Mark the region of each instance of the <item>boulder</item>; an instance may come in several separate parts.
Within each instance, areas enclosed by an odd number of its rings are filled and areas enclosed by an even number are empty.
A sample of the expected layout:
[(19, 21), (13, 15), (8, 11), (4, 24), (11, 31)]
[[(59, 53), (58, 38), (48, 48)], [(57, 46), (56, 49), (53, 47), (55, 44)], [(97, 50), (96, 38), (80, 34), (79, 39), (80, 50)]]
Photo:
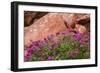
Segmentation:
[(33, 40), (34, 41), (41, 40), (45, 38), (49, 35), (52, 34), (56, 34), (54, 33), (64, 31), (68, 28), (72, 28), (80, 32), (80, 33), (84, 33), (88, 31), (90, 31), (90, 16), (89, 14), (85, 14), (81, 13), (83, 14), (75, 13), (52, 13), (54, 12), (48, 13), (42, 13), (41, 15), (41, 12), (37, 14), (33, 14), (34, 19), (36, 19), (36, 21), (32, 22), (33, 23), (29, 26), (27, 27), (23, 27), (25, 28), (24, 31), (25, 36), (24, 39), (25, 46), (29, 46)]
[(25, 11), (24, 14), (24, 24), (25, 28), (27, 26), (29, 26), (37, 20), (39, 19), (46, 14), (48, 13), (46, 12), (35, 12), (29, 11)]
[(55, 34), (57, 32), (65, 31), (66, 29), (66, 27), (64, 21), (59, 13), (49, 13), (39, 19), (31, 25), (27, 27), (27, 29), (25, 31), (25, 36), (24, 40), (25, 46), (30, 46), (28, 45), (32, 42), (30, 41), (35, 41), (44, 39), (45, 38), (49, 35), (51, 34)]

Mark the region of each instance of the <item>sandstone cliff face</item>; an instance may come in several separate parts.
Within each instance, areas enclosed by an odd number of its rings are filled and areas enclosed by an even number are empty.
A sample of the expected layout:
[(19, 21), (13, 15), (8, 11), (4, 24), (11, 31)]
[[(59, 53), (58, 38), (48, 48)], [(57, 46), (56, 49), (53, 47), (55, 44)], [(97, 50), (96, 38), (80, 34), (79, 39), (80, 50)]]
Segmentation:
[[(55, 34), (56, 32), (60, 32), (64, 31), (68, 28), (71, 28), (77, 30), (81, 33), (86, 33), (84, 32), (90, 31), (90, 15), (88, 14), (82, 14), (66, 13), (48, 13), (41, 15), (36, 21), (32, 22), (33, 23), (29, 25), (31, 26), (25, 27), (24, 31), (25, 29), (24, 33), (25, 35), (24, 40), (25, 46), (29, 46), (32, 41), (42, 40), (43, 39), (49, 35), (51, 34)], [(27, 25), (28, 24), (29, 24), (31, 20), (35, 17), (36, 13), (31, 13), (28, 18), (27, 15), (25, 19)]]

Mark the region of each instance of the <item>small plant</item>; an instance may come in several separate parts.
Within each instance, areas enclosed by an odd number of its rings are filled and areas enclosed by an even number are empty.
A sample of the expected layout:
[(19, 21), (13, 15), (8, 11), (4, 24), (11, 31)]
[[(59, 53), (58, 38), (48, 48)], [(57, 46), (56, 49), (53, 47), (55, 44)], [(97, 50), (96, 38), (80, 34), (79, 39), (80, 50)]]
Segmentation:
[(84, 35), (80, 33), (79, 32), (72, 29), (67, 29), (66, 31), (62, 32), (58, 32), (54, 34), (52, 34), (41, 40), (35, 41), (33, 41), (31, 45), (27, 48), (25, 48), (24, 53), (24, 61), (43, 61), (48, 60), (46, 61), (55, 60), (60, 60), (75, 59), (86, 59), (90, 57), (90, 46), (89, 48), (90, 40), (89, 42), (90, 38), (89, 34), (84, 34)]

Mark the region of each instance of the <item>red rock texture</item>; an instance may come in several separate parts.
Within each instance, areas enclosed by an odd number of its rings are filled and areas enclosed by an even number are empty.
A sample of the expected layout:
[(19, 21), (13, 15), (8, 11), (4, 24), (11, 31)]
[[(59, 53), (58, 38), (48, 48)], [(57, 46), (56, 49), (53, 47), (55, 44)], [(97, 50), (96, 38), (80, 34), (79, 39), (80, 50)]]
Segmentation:
[[(31, 41), (35, 41), (40, 40), (46, 37), (51, 34), (56, 34), (54, 33), (64, 31), (68, 28), (72, 28), (79, 31), (80, 33), (84, 33), (88, 31), (90, 31), (90, 15), (88, 14), (84, 14), (68, 13), (44, 13), (44, 14), (42, 13), (41, 15), (41, 12), (39, 16), (39, 13), (36, 17), (36, 13), (31, 13), (27, 14), (24, 23), (25, 21), (26, 25), (28, 24), (31, 26), (25, 27), (24, 31), (25, 30), (24, 32), (25, 36), (24, 40), (25, 46), (29, 46), (31, 42)], [(31, 24), (30, 24), (30, 20), (31, 22), (33, 17), (34, 18), (37, 19), (35, 17), (39, 18)]]
[(40, 19), (35, 22), (25, 30), (25, 39), (24, 37), (25, 41), (25, 45), (29, 45), (31, 43), (31, 39), (33, 41), (40, 40), (51, 34), (55, 34), (57, 32), (66, 30), (66, 27), (62, 18), (61, 15), (60, 15), (57, 13), (48, 13), (48, 14), (44, 16)]
[(48, 13), (46, 12), (35, 12), (29, 11), (25, 11), (24, 14), (24, 21), (25, 27), (31, 25), (32, 23), (40, 18), (46, 14)]

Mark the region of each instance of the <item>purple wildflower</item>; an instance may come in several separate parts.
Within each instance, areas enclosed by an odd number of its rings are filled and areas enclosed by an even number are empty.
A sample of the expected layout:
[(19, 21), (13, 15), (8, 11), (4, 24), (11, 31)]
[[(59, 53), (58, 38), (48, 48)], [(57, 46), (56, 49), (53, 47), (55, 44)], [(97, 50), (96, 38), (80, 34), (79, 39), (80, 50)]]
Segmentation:
[(33, 50), (39, 50), (41, 49), (37, 46), (33, 46)]
[(27, 48), (27, 52), (30, 54), (34, 53), (33, 52), (33, 49), (31, 48)]
[(56, 35), (60, 35), (60, 32), (57, 32)]
[(81, 35), (79, 32), (78, 34), (75, 35), (77, 36), (75, 36), (77, 40), (80, 40), (82, 36)]
[(29, 56), (29, 54), (27, 50), (24, 51), (24, 56)]
[(78, 41), (81, 43), (79, 44), (86, 44), (86, 42), (82, 40)]
[(62, 32), (62, 35), (65, 35), (66, 33), (67, 32)]
[(58, 42), (54, 41), (51, 43), (51, 46), (55, 46), (57, 43)]
[(53, 38), (55, 36), (52, 34), (48, 36), (47, 37), (48, 41), (49, 40)]
[(39, 43), (39, 47), (42, 47), (44, 43), (45, 42), (41, 41)]
[(30, 55), (29, 54), (27, 50), (25, 50), (24, 53), (24, 60), (27, 61), (28, 60)]
[(28, 48), (32, 48), (33, 44), (30, 44), (32, 45), (28, 46)]
[(37, 46), (39, 46), (39, 42), (37, 41), (35, 41), (34, 45)]
[(48, 39), (46, 38), (44, 38), (45, 43), (49, 42), (48, 41)]
[(48, 51), (51, 51), (51, 48), (47, 48)]
[(62, 40), (61, 38), (57, 40), (58, 43), (63, 41)]
[(52, 60), (52, 57), (50, 56), (48, 56), (48, 60)]
[(41, 41), (41, 45), (46, 44), (47, 44), (44, 39)]

